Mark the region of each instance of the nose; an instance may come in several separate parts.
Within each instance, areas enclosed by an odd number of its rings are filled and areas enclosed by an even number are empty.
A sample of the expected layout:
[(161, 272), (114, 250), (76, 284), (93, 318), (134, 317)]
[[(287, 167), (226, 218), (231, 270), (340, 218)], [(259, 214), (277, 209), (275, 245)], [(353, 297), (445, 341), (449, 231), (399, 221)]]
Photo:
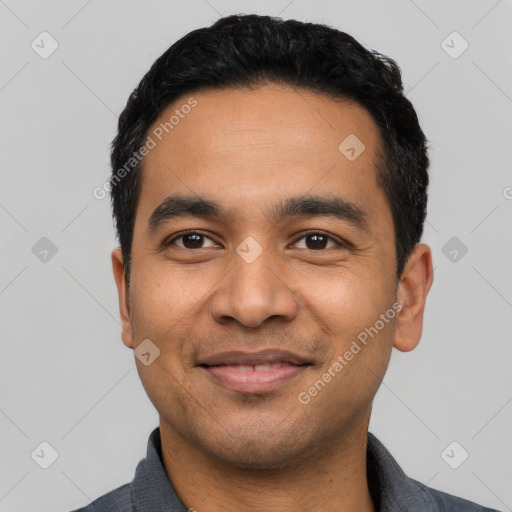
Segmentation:
[(234, 320), (249, 328), (257, 328), (270, 318), (279, 318), (284, 321), (292, 321), (297, 315), (298, 304), (296, 296), (286, 283), (284, 273), (272, 255), (264, 252), (250, 263), (235, 253), (233, 267), (219, 284), (209, 301), (209, 309), (212, 317), (217, 323), (225, 324)]

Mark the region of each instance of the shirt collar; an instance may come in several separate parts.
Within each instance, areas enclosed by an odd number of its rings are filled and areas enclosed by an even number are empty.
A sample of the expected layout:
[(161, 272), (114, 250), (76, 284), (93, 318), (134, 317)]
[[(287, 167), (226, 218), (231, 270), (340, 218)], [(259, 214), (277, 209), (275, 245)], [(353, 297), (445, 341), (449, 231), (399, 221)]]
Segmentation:
[(187, 509), (178, 497), (166, 473), (163, 462), (162, 453), (160, 431), (159, 426), (151, 432), (148, 440), (147, 451), (147, 455), (145, 459), (141, 460), (137, 466), (134, 479), (130, 490), (133, 507), (136, 512), (158, 511), (167, 512), (187, 512)]
[(407, 512), (413, 510), (421, 510), (425, 512), (438, 512), (439, 508), (430, 496), (425, 490), (425, 487), (407, 476), (387, 449), (372, 433), (368, 432), (367, 441), (367, 475), (372, 495), (376, 503), (376, 509), (380, 512)]
[[(416, 481), (407, 477), (396, 461), (385, 447), (372, 433), (368, 432), (367, 443), (367, 472), (370, 489), (378, 512), (406, 512), (412, 510), (421, 510), (425, 512), (438, 512), (438, 507), (424, 490), (422, 486), (417, 485)], [(135, 511), (142, 512), (149, 510), (156, 510), (168, 512), (187, 512), (187, 509), (178, 497), (167, 475), (163, 463), (160, 430), (157, 426), (150, 435), (148, 441), (146, 458), (139, 462), (130, 490), (132, 503)]]

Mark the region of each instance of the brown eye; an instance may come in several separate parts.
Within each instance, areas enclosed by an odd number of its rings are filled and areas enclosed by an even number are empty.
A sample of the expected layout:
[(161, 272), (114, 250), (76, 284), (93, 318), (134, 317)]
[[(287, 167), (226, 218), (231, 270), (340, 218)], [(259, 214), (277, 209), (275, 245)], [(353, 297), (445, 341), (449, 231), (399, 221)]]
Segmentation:
[[(344, 245), (334, 239), (326, 234), (321, 232), (310, 232), (305, 235), (298, 240), (295, 244), (296, 244), (301, 240), (305, 241), (304, 247), (298, 247), (310, 250), (319, 250), (328, 249), (334, 247), (343, 247)], [(332, 245), (328, 246), (329, 242)]]
[[(181, 248), (186, 249), (199, 249), (206, 248), (202, 245), (205, 243), (205, 240), (210, 240), (215, 246), (215, 242), (205, 235), (197, 232), (187, 232), (189, 233), (184, 233), (174, 238), (165, 244), (167, 246), (171, 246), (175, 245)], [(174, 242), (181, 240), (181, 244)]]

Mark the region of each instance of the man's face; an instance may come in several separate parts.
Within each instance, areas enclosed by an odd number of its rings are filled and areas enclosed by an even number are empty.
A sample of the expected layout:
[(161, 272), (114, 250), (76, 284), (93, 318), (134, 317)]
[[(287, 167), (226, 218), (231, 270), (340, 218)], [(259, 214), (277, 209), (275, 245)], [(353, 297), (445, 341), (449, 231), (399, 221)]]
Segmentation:
[[(397, 290), (394, 228), (390, 208), (376, 181), (380, 134), (371, 116), (359, 105), (285, 87), (265, 86), (252, 91), (230, 89), (191, 94), (198, 104), (174, 124), (145, 158), (141, 191), (134, 228), (128, 321), (123, 324), (123, 342), (134, 349), (146, 338), (159, 348), (160, 356), (147, 366), (137, 359), (137, 367), (145, 390), (161, 416), (161, 428), (180, 442), (199, 447), (205, 453), (240, 467), (276, 467), (328, 448), (357, 428), (366, 428), (373, 399), (389, 361), (395, 327), (392, 312)], [(176, 216), (176, 202), (161, 206), (170, 195), (217, 203), (219, 212), (207, 207)], [(149, 132), (167, 120), (189, 100), (187, 95), (166, 109)], [(373, 327), (365, 346), (358, 335)], [(302, 204), (298, 199), (311, 196), (319, 201)], [(266, 363), (273, 365), (256, 368), (250, 363)], [(353, 208), (340, 208), (341, 201), (352, 204)], [(386, 322), (377, 322), (387, 311)], [(353, 358), (343, 357), (352, 348)], [(178, 237), (191, 229), (195, 234)], [(287, 203), (296, 209), (279, 208)]]

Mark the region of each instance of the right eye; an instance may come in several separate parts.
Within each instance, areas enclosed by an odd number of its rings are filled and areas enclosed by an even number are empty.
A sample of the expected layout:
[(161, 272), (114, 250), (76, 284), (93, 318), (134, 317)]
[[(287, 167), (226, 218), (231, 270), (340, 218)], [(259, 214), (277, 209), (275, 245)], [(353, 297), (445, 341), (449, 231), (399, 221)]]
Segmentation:
[[(196, 231), (188, 231), (175, 236), (164, 243), (165, 247), (173, 246), (174, 245), (183, 249), (203, 249), (202, 245), (205, 239), (210, 240), (215, 246), (215, 242), (209, 237), (203, 234)], [(178, 240), (182, 240), (181, 245), (175, 242)]]

